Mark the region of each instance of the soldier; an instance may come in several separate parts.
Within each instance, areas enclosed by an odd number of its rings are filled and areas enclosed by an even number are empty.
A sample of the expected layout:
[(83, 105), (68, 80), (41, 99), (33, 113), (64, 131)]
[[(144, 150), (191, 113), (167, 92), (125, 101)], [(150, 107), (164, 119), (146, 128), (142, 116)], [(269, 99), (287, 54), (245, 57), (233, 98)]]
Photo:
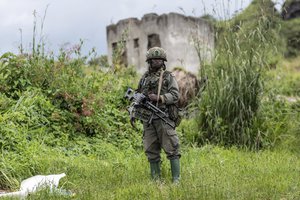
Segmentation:
[[(146, 61), (148, 64), (148, 70), (142, 77), (139, 83), (137, 91), (144, 94), (149, 97), (153, 104), (163, 111), (168, 113), (170, 106), (174, 105), (179, 100), (179, 90), (177, 82), (174, 76), (169, 71), (165, 71), (166, 67), (163, 61), (167, 61), (165, 50), (159, 47), (153, 47), (148, 50), (146, 56)], [(177, 135), (175, 129), (154, 115), (151, 125), (145, 122), (143, 124), (144, 131), (143, 138), (144, 149), (150, 163), (150, 167), (151, 177), (154, 179), (159, 179), (161, 174), (160, 166), (161, 162), (161, 158), (160, 153), (162, 148), (170, 161), (171, 166), (172, 178), (174, 183), (179, 183), (180, 175), (180, 163), (179, 140)]]

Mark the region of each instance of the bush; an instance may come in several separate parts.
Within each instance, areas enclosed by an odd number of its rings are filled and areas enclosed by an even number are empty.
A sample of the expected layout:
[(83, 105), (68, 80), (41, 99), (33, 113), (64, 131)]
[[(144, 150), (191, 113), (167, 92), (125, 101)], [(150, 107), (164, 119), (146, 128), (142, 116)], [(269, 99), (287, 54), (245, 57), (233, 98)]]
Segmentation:
[[(66, 134), (68, 139), (72, 139), (81, 134), (91, 137), (97, 136), (119, 145), (122, 144), (115, 140), (122, 139), (127, 140), (129, 137), (134, 142), (133, 146), (140, 146), (131, 135), (135, 136), (136, 132), (131, 130), (127, 122), (128, 118), (126, 107), (127, 103), (122, 98), (126, 89), (126, 85), (136, 85), (137, 80), (131, 78), (137, 75), (131, 68), (121, 69), (116, 73), (105, 73), (97, 71), (87, 76), (83, 70), (83, 62), (84, 58), (67, 59), (63, 51), (57, 62), (52, 57), (41, 57), (17, 56), (10, 53), (5, 54), (1, 57), (0, 64), (2, 91), (8, 98), (20, 102), (29, 95), (38, 98), (42, 98), (47, 102), (37, 106), (34, 98), (31, 106), (41, 108), (51, 107), (46, 116), (42, 116), (51, 126), (51, 135), (62, 135)], [(54, 145), (52, 136), (47, 143)], [(30, 122), (34, 124), (35, 120)], [(128, 132), (128, 135), (123, 135)], [(20, 118), (19, 115), (16, 119)]]
[(286, 39), (287, 46), (287, 50), (285, 54), (288, 57), (294, 57), (298, 55), (299, 55), (300, 49), (300, 19), (298, 18), (296, 18), (291, 20), (285, 21), (282, 23), (282, 27), (281, 32), (282, 37)]
[(18, 177), (26, 177), (40, 172), (44, 166), (32, 157), (45, 153), (50, 147), (66, 155), (101, 155), (100, 144), (108, 143), (116, 149), (136, 149), (141, 147), (141, 126), (138, 126), (140, 131), (136, 131), (130, 126), (128, 114), (126, 109), (127, 103), (123, 98), (127, 86), (137, 85), (138, 78), (134, 79), (136, 74), (132, 68), (121, 69), (116, 73), (105, 73), (97, 71), (87, 76), (83, 72), (83, 66), (80, 59), (54, 61), (54, 59), (45, 57), (33, 58), (29, 56), (17, 56), (9, 53), (3, 55), (0, 59), (2, 91), (0, 98), (0, 131), (1, 135), (0, 140), (1, 153), (7, 158), (0, 161), (1, 168), (0, 179), (2, 188), (18, 188)]
[(96, 66), (105, 68), (109, 68), (109, 66), (108, 59), (106, 55), (102, 55), (97, 57), (91, 58), (88, 62), (88, 64), (91, 66)]

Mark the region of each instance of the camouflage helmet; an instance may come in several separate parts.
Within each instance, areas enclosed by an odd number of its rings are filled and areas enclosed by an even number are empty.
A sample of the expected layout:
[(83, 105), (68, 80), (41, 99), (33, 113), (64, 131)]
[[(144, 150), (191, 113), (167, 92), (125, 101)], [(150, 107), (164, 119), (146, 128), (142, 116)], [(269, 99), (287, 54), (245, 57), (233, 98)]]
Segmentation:
[(166, 55), (166, 51), (162, 48), (158, 47), (153, 47), (149, 49), (146, 54), (146, 60), (147, 62), (152, 59), (161, 59), (165, 61), (167, 61)]

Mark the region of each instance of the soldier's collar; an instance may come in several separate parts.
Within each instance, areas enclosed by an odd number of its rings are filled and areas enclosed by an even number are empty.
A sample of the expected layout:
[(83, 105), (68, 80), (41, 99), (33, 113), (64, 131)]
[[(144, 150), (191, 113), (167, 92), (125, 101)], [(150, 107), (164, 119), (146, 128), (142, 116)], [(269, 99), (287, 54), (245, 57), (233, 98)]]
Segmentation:
[(153, 75), (160, 76), (160, 74), (161, 70), (160, 70), (153, 72), (149, 70), (148, 73), (148, 75)]

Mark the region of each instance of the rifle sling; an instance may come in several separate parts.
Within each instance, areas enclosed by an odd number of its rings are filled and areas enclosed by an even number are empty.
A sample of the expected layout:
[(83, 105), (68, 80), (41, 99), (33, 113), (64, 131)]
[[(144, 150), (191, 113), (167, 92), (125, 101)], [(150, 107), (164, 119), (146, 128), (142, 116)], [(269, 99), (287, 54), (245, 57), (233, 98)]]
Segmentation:
[(157, 99), (156, 108), (158, 106), (160, 95), (162, 84), (164, 71), (161, 67), (161, 70), (160, 75), (158, 88)]

